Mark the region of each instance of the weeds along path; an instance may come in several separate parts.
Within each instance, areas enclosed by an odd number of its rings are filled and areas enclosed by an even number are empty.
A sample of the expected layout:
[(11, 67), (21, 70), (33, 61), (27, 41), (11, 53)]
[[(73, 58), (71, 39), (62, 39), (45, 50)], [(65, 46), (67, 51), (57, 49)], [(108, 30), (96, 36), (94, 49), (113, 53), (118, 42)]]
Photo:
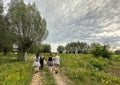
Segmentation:
[(30, 85), (43, 85), (41, 81), (40, 75), (39, 72), (34, 74)]

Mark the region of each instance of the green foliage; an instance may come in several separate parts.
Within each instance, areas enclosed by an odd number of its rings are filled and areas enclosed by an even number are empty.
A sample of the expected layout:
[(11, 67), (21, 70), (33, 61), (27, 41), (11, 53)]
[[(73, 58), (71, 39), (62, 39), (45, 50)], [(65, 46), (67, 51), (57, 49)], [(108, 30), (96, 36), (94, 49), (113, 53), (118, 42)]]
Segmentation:
[(18, 0), (17, 2), (11, 1), (10, 6), (8, 12), (10, 22), (11, 26), (10, 26), (14, 31), (14, 33), (16, 33), (17, 40), (17, 44), (18, 44), (20, 49), (19, 49), (23, 54), (29, 50), (29, 48), (33, 45), (31, 44), (38, 43), (39, 43), (47, 37), (48, 33), (48, 31), (46, 29), (46, 20), (40, 16), (40, 14), (38, 10), (35, 5), (35, 3), (26, 5), (23, 0)]
[[(119, 69), (115, 72), (111, 74), (111, 70), (114, 71), (114, 66), (116, 66), (120, 65), (120, 63), (114, 63), (116, 62), (116, 58), (117, 58), (119, 57), (114, 57), (114, 61), (112, 57), (112, 60), (105, 59), (102, 57), (96, 58), (89, 54), (90, 55), (81, 54), (77, 55), (79, 54), (58, 54), (61, 56), (61, 60), (60, 73), (64, 74), (72, 81), (74, 85), (119, 85), (120, 83), (120, 79), (119, 77), (120, 75), (116, 75), (114, 74), (119, 73), (120, 68), (116, 68)], [(113, 62), (114, 64), (114, 65), (112, 64)], [(112, 67), (109, 67), (110, 66)]]
[(66, 46), (66, 51), (69, 53), (87, 53), (88, 47), (87, 43), (83, 42), (70, 42), (72, 43), (68, 43)]
[(28, 62), (23, 62), (17, 61), (16, 57), (12, 57), (16, 55), (11, 54), (13, 55), (8, 55), (4, 57), (5, 56), (1, 57), (0, 56), (0, 60), (3, 62), (0, 62), (1, 66), (0, 67), (0, 85), (29, 85), (31, 80), (33, 71), (31, 66), (32, 66), (31, 62), (30, 61)]
[(32, 44), (32, 45), (29, 50), (30, 53), (36, 53), (38, 50), (40, 45)]
[(110, 46), (106, 45), (103, 46), (97, 43), (95, 43), (92, 45), (92, 49), (91, 52), (95, 57), (99, 57), (102, 56), (104, 58), (110, 58), (112, 54), (113, 53), (109, 51), (109, 47)]
[(114, 53), (118, 55), (120, 55), (120, 50), (115, 50)]
[(10, 23), (8, 19), (8, 15), (3, 15), (3, 10), (4, 10), (2, 1), (0, 1), (0, 35), (1, 33), (0, 38), (0, 51), (3, 51), (5, 56), (7, 53), (7, 52), (12, 51), (12, 49), (11, 51), (12, 45), (15, 40), (15, 36), (13, 30), (10, 29)]
[(50, 53), (51, 52), (51, 48), (50, 44), (41, 44), (39, 47), (38, 51), (41, 53)]
[[(42, 78), (43, 85), (57, 85), (54, 78), (53, 79), (53, 75), (49, 73), (45, 70), (44, 69), (41, 73), (40, 71), (40, 75), (41, 75), (43, 79)], [(46, 67), (46, 69), (47, 69), (47, 68)]]
[(42, 53), (50, 53), (51, 52), (51, 48), (50, 44), (33, 44), (30, 48), (29, 52), (32, 53), (37, 53), (35, 52)]
[(98, 59), (94, 58), (90, 59), (89, 63), (91, 64), (91, 68), (98, 70), (103, 70), (104, 68), (108, 63), (106, 60), (101, 57), (100, 58), (96, 58)]
[(63, 52), (65, 49), (65, 47), (61, 45), (57, 47), (57, 51), (60, 53), (64, 53)]
[(4, 1), (0, 0), (0, 17), (1, 17), (3, 10), (3, 2)]

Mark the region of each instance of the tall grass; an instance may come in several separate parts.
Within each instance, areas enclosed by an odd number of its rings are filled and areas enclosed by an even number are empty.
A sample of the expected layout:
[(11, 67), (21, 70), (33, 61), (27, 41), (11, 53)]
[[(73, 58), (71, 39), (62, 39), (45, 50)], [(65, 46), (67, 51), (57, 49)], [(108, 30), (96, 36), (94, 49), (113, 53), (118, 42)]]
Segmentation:
[[(74, 82), (74, 85), (120, 85), (120, 79), (118, 75), (114, 76), (111, 74), (110, 73), (111, 70), (115, 70), (112, 68), (117, 65), (120, 65), (120, 61), (119, 63), (115, 63), (116, 62), (116, 58), (120, 59), (120, 57), (115, 57), (113, 55), (113, 59), (110, 60), (102, 58), (103, 57), (96, 58), (91, 55), (79, 54), (60, 54), (61, 58), (61, 64), (60, 68), (61, 72), (65, 74), (70, 80)], [(114, 65), (115, 66), (111, 67), (110, 66), (113, 65), (114, 62)], [(110, 69), (108, 70), (106, 72), (106, 69)], [(120, 71), (120, 68), (119, 69)]]

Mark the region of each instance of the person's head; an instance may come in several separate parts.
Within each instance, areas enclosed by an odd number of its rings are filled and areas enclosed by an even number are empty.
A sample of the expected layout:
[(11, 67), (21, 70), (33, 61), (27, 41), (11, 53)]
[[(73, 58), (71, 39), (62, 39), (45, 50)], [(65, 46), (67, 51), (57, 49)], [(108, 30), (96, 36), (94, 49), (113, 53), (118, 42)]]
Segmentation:
[(51, 56), (52, 56), (51, 52), (50, 55)]
[(44, 55), (42, 53), (40, 57), (43, 58), (44, 58)]
[(39, 57), (39, 53), (38, 54), (37, 52), (36, 57)]

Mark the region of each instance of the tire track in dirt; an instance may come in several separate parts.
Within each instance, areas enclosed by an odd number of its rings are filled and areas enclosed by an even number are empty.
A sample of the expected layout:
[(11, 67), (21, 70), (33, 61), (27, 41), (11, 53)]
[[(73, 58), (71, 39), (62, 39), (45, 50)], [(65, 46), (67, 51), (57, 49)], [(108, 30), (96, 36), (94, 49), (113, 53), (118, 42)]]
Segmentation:
[(55, 80), (57, 85), (74, 85), (67, 77), (63, 75), (58, 73), (59, 74), (53, 74)]
[(30, 85), (43, 85), (41, 81), (40, 75), (38, 71), (37, 73), (34, 74), (31, 82)]
[(60, 74), (53, 74), (55, 80), (57, 84), (58, 85), (67, 85), (65, 79), (60, 76)]

